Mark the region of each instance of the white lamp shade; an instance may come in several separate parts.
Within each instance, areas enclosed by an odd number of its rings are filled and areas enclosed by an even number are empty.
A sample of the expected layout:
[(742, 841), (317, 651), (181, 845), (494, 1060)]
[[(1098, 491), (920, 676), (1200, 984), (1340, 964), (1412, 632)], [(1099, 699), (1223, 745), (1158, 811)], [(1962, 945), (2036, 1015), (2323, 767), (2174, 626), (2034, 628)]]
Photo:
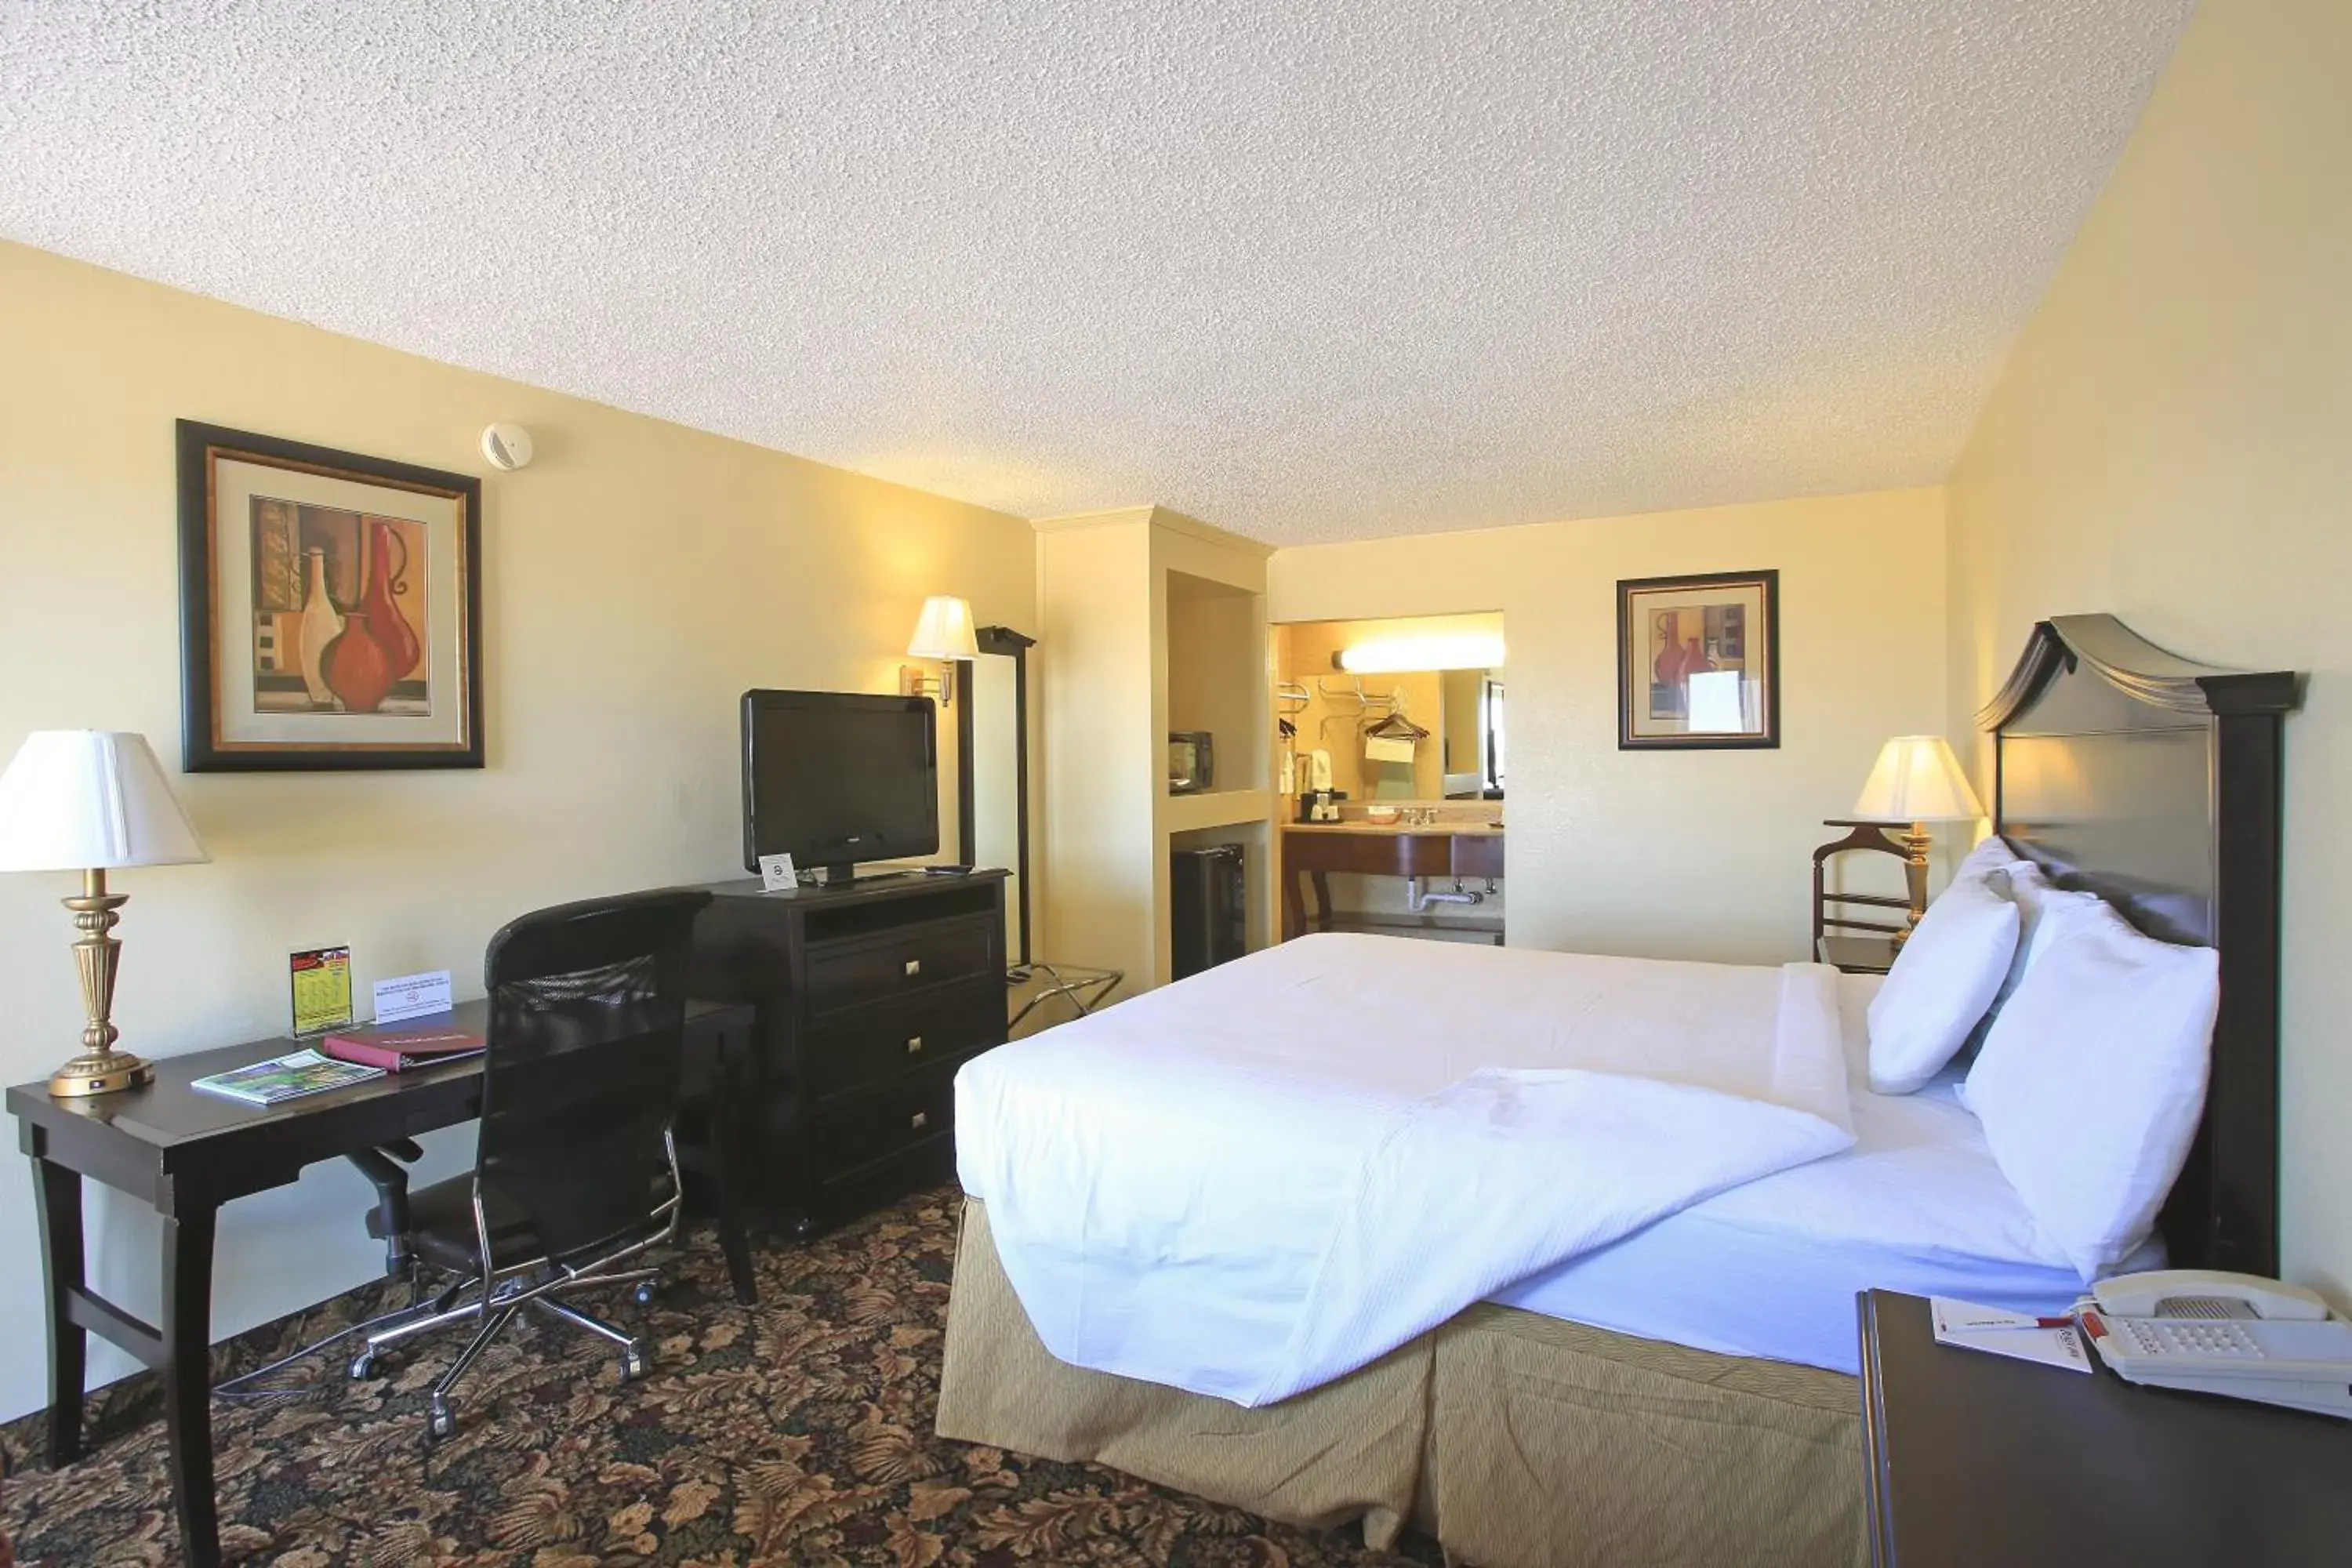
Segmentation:
[(971, 606), (966, 599), (947, 595), (934, 595), (925, 599), (915, 632), (906, 650), (910, 657), (949, 660), (974, 660), (979, 655)]
[(144, 737), (135, 732), (53, 731), (30, 733), (0, 780), (0, 871), (81, 870), (207, 861), (210, 858), (175, 797)]
[(1944, 737), (1937, 734), (1895, 737), (1885, 743), (1853, 811), (1858, 818), (1912, 822), (1971, 819), (1983, 815), (1980, 804)]

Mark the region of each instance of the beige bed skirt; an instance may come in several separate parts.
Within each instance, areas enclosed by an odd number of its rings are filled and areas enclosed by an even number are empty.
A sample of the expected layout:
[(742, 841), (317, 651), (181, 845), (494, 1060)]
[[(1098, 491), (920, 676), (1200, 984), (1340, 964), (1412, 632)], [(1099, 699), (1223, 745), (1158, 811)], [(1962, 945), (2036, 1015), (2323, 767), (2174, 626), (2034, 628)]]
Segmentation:
[(1040, 1342), (999, 1264), (982, 1205), (967, 1199), (950, 1310), (937, 1429), (941, 1436), (1061, 1460), (1092, 1460), (1190, 1493), (1291, 1522), (1328, 1529), (1360, 1518), (1369, 1544), (1388, 1547), (1409, 1519), (1438, 1538), (1454, 1561), (1498, 1568), (1819, 1567), (1865, 1563), (1857, 1385), (1852, 1377), (1814, 1368), (1727, 1357), (1482, 1303), (1347, 1377), (1259, 1410), (1058, 1362)]

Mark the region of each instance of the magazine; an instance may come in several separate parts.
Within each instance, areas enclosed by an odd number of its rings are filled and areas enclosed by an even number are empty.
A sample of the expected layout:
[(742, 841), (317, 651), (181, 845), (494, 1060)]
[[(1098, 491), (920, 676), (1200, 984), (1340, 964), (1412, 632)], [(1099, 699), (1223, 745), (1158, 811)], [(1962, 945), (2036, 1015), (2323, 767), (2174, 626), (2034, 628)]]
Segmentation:
[(382, 1068), (331, 1059), (307, 1047), (257, 1064), (193, 1080), (193, 1088), (259, 1106), (270, 1106), (290, 1099), (347, 1087), (383, 1076)]

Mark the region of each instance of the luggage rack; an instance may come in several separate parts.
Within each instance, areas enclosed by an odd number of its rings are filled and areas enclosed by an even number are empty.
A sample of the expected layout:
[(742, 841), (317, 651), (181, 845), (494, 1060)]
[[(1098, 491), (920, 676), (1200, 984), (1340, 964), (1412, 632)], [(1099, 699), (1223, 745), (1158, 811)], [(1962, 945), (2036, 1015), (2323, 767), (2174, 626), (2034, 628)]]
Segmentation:
[(1016, 1026), (1045, 1002), (1066, 997), (1079, 1016), (1087, 1016), (1104, 1005), (1126, 978), (1124, 970), (1056, 964), (1040, 960), (1008, 970), (1007, 978), (1013, 984), (1024, 984), (1041, 974), (1050, 983), (1032, 995), (1009, 1022), (1008, 1028)]

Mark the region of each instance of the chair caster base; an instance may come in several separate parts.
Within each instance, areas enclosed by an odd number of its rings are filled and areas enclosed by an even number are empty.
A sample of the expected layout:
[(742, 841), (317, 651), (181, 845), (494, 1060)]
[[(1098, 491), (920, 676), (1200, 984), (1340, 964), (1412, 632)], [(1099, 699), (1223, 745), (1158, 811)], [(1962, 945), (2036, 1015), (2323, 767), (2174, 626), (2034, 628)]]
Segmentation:
[(660, 1291), (664, 1282), (657, 1279), (647, 1279), (637, 1282), (631, 1293), (636, 1305), (642, 1308), (653, 1305)]
[(454, 1408), (445, 1395), (434, 1394), (430, 1402), (425, 1434), (428, 1441), (438, 1443), (454, 1436), (457, 1426)]
[(644, 1378), (649, 1369), (649, 1362), (640, 1342), (634, 1342), (624, 1349), (622, 1358), (622, 1382), (634, 1383)]
[(377, 1376), (379, 1370), (378, 1353), (372, 1350), (366, 1350), (353, 1357), (347, 1368), (349, 1379), (353, 1382), (363, 1382), (371, 1380)]

